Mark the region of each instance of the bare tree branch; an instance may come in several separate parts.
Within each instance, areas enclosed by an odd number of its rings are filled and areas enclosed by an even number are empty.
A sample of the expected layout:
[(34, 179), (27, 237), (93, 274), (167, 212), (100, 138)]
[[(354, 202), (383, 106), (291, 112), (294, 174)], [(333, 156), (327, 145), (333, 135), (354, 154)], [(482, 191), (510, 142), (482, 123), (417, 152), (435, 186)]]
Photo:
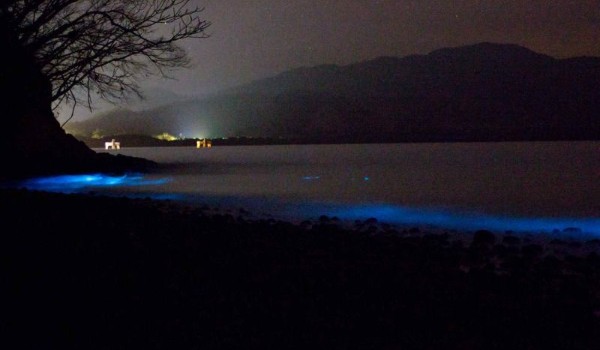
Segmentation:
[(178, 45), (183, 40), (193, 38), (208, 38), (206, 30), (211, 24), (200, 17), (203, 8), (190, 6), (190, 0), (0, 0), (0, 21), (7, 23), (17, 35), (22, 46), (34, 56), (42, 71), (52, 84), (52, 97), (55, 108), (62, 103), (83, 105), (92, 109), (93, 95), (114, 103), (132, 94), (140, 96), (139, 79), (155, 75), (167, 77), (170, 70), (189, 66), (190, 60), (186, 51)]

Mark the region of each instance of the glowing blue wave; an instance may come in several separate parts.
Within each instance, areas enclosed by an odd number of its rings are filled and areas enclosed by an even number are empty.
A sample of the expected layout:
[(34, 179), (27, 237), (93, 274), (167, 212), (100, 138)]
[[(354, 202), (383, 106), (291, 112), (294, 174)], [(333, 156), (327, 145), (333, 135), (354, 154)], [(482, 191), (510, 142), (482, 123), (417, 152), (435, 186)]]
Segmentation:
[(571, 231), (600, 236), (600, 218), (566, 218), (562, 217), (552, 218), (537, 218), (515, 217), (476, 213), (465, 213), (444, 209), (415, 208), (390, 205), (329, 205), (327, 209), (316, 206), (313, 210), (326, 210), (329, 215), (345, 220), (363, 220), (369, 218), (375, 218), (382, 222), (393, 224), (412, 225), (431, 225), (449, 229), (468, 230), (486, 229), (493, 231), (552, 232), (557, 230), (563, 232)]
[[(247, 205), (249, 210), (260, 208), (272, 210), (274, 215), (280, 214), (294, 219), (313, 217), (323, 215), (334, 216), (344, 220), (363, 220), (375, 217), (378, 221), (391, 224), (420, 226), (425, 225), (448, 229), (467, 230), (485, 229), (500, 232), (506, 231), (525, 232), (565, 232), (569, 234), (586, 235), (600, 237), (600, 218), (536, 217), (532, 218), (522, 217), (513, 217), (481, 213), (463, 212), (447, 209), (408, 207), (390, 204), (342, 204), (294, 202), (270, 204), (263, 198), (245, 201), (237, 195), (231, 199), (232, 205)], [(87, 174), (83, 175), (68, 175), (30, 179), (19, 183), (15, 186), (36, 190), (70, 193), (92, 189), (140, 186), (159, 186), (171, 182), (171, 178), (147, 179), (141, 174), (128, 174), (120, 176), (114, 176), (103, 174)], [(136, 193), (127, 193), (131, 197), (145, 197), (161, 199), (185, 200), (186, 196), (173, 193), (153, 193), (143, 190)], [(307, 176), (302, 178), (307, 181), (319, 181), (321, 176)], [(369, 181), (369, 177), (364, 176), (363, 181)]]
[(114, 176), (103, 174), (83, 174), (81, 175), (65, 175), (30, 179), (19, 183), (18, 186), (34, 190), (66, 192), (74, 192), (89, 188), (128, 186), (161, 185), (171, 181), (167, 178), (151, 180), (145, 179), (143, 175), (137, 174), (128, 174), (120, 176)]

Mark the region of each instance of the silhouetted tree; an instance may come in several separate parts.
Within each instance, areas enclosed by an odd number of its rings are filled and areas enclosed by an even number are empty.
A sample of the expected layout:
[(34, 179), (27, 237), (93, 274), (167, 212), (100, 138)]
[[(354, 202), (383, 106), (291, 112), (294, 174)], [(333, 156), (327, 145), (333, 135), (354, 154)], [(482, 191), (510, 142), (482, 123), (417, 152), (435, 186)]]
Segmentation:
[(24, 50), (34, 58), (44, 76), (48, 78), (52, 86), (52, 100), (54, 108), (65, 102), (74, 108), (79, 102), (92, 109), (92, 96), (96, 95), (100, 98), (112, 102), (120, 100), (129, 94), (140, 94), (139, 79), (153, 75), (167, 76), (169, 69), (189, 66), (190, 61), (186, 51), (177, 43), (186, 38), (207, 38), (206, 30), (210, 23), (200, 18), (202, 8), (192, 7), (189, 0), (0, 0), (0, 21)]

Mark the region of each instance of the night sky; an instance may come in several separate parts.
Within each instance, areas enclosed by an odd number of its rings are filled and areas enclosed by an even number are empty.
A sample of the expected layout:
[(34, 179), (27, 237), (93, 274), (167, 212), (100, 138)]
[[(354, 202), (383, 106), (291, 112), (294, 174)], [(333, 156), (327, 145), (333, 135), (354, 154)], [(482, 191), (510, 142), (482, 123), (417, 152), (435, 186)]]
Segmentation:
[(382, 56), (404, 56), (412, 54), (425, 54), (438, 48), (466, 45), (484, 41), (519, 44), (535, 51), (559, 58), (585, 55), (600, 56), (600, 0), (328, 0), (191, 0), (204, 7), (203, 18), (213, 23), (208, 31), (210, 38), (183, 42), (193, 58), (194, 68), (175, 72), (175, 81), (154, 80), (147, 82), (148, 86), (159, 86), (185, 95), (198, 95), (273, 75), (293, 68), (323, 64), (349, 64)]

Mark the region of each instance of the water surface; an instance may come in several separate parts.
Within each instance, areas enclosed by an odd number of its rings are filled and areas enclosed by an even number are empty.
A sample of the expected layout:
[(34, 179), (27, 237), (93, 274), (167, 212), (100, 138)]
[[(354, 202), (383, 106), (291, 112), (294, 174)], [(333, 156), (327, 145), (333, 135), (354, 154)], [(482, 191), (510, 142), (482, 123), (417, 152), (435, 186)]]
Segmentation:
[[(507, 143), (469, 143), (326, 145), (230, 146), (199, 149), (190, 147), (124, 148), (115, 151), (95, 150), (150, 159), (166, 165), (160, 173), (148, 174), (142, 179), (134, 176), (116, 186), (99, 186), (100, 190), (137, 195), (147, 195), (235, 208), (244, 207), (256, 213), (268, 214), (288, 219), (313, 219), (323, 214), (350, 220), (374, 217), (386, 222), (411, 225), (426, 224), (461, 229), (521, 230), (528, 231), (574, 229), (600, 234), (600, 142), (511, 142)], [(90, 190), (88, 185), (76, 191)]]

